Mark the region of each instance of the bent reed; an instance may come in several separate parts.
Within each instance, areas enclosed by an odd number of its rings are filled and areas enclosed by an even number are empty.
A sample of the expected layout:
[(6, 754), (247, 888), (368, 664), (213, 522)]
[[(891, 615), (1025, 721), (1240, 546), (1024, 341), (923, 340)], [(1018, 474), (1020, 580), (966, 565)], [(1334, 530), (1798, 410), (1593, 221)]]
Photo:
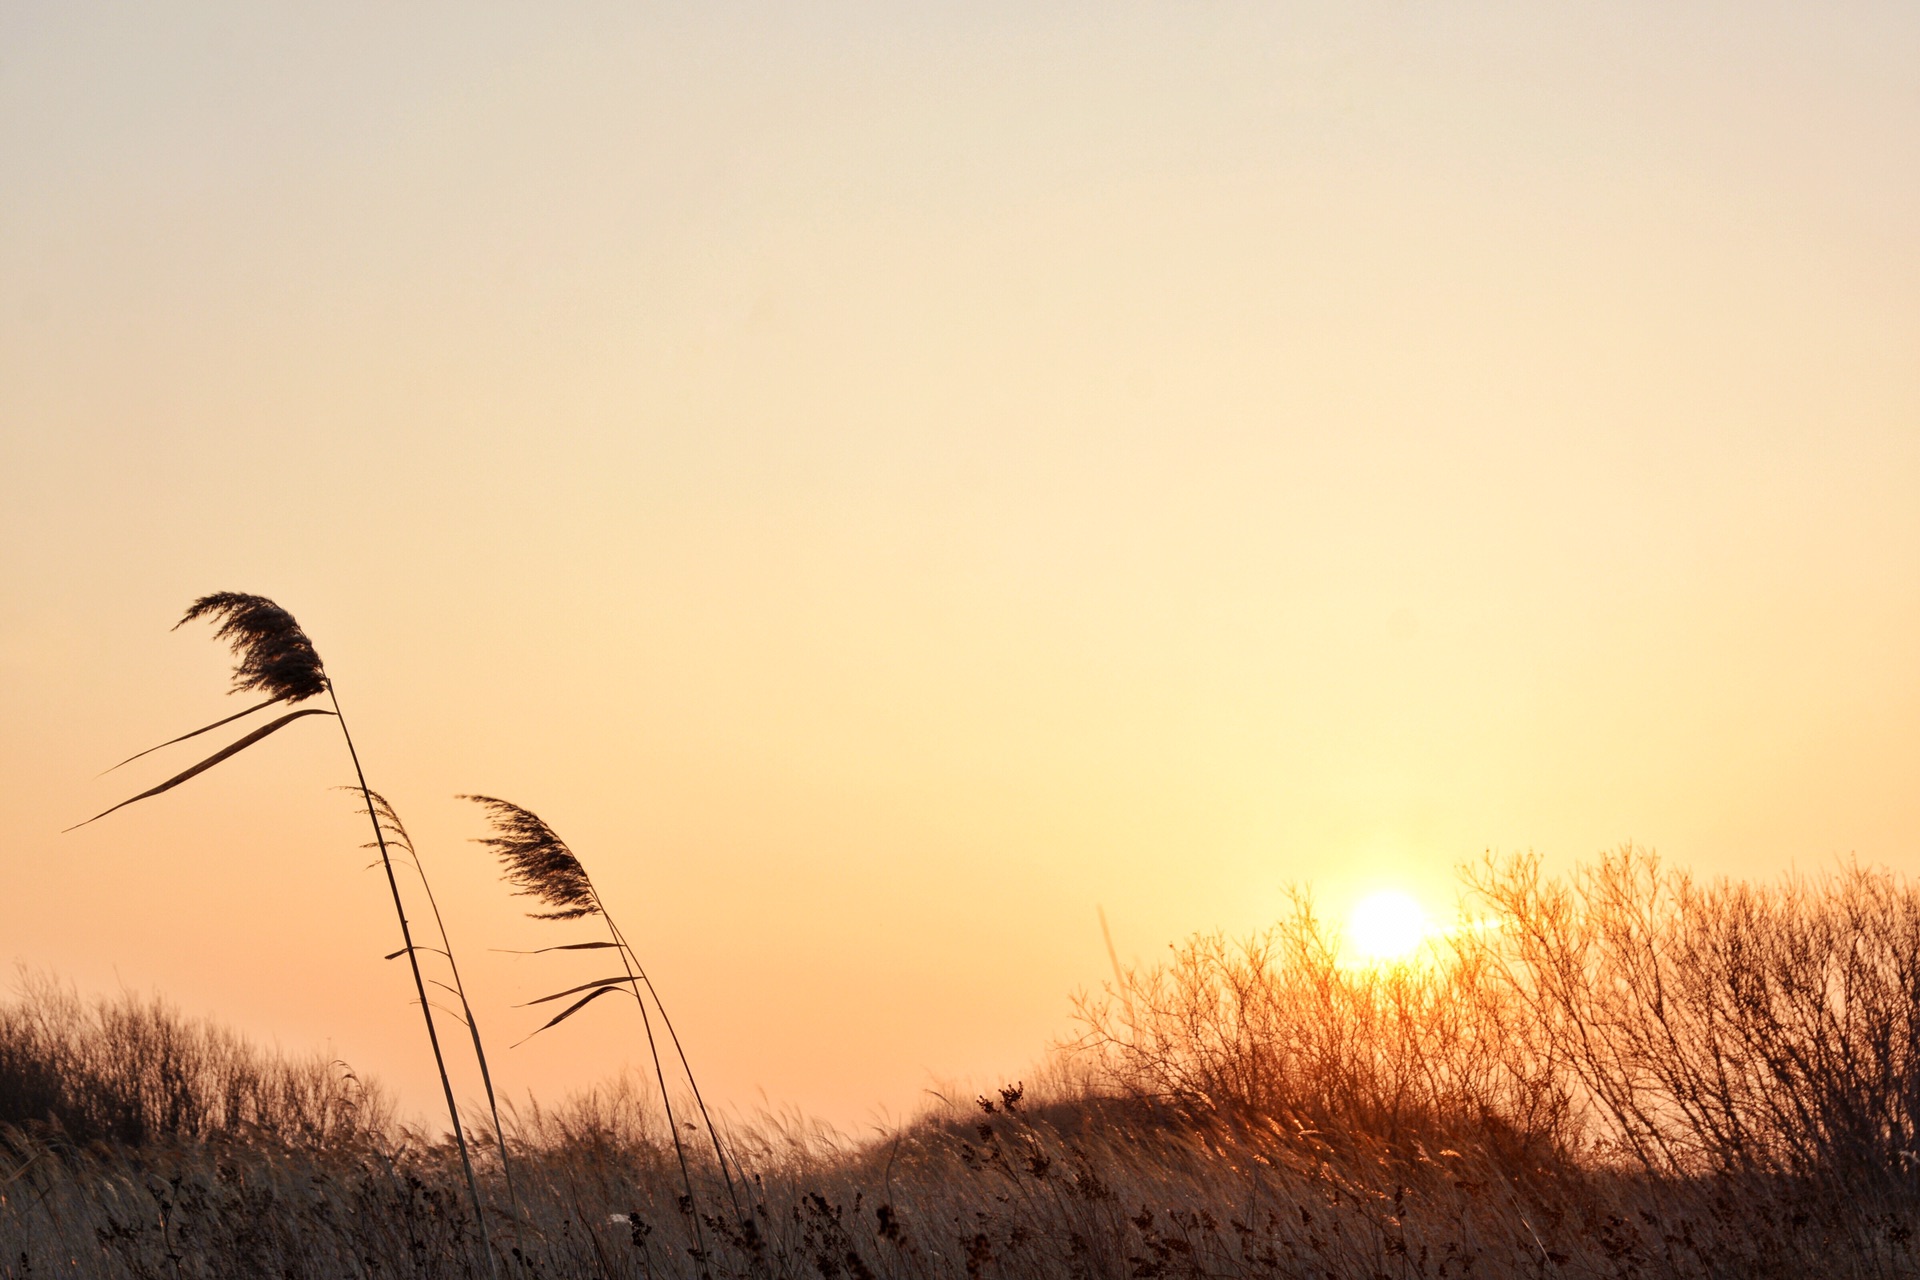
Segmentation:
[(704, 1270), (707, 1250), (701, 1225), (700, 1198), (696, 1193), (648, 1007), (650, 1001), (670, 1039), (684, 1079), (707, 1133), (734, 1217), (735, 1229), (752, 1230), (752, 1218), (742, 1216), (738, 1189), (718, 1131), (707, 1108), (684, 1049), (651, 978), (610, 913), (575, 852), (536, 814), (511, 802), (484, 795), (462, 795), (485, 809), (494, 834), (477, 840), (494, 851), (515, 894), (533, 898), (552, 910), (528, 913), (530, 918), (557, 921), (597, 918), (605, 925), (608, 939), (553, 945), (532, 953), (614, 950), (622, 963), (622, 973), (576, 985), (528, 1003), (535, 1006), (577, 995), (576, 999), (529, 1035), (529, 1039), (563, 1022), (605, 995), (629, 994), (635, 1000), (666, 1123), (681, 1175), (694, 1237), (694, 1256)]
[[(235, 657), (231, 693), (266, 693), (266, 700), (126, 758), (112, 769), (280, 704), (296, 704), (326, 694), (332, 708), (305, 708), (282, 715), (160, 783), (78, 824), (73, 830), (179, 786), (295, 722), (309, 716), (332, 716), (341, 731), (363, 807), (389, 888), (403, 946), (386, 958), (406, 957), (448, 1114), (451, 1134), (460, 1158), (483, 1257), (490, 1273), (499, 1268), (487, 1237), (486, 1212), (433, 1014), (436, 1007), (430, 998), (395, 869), (388, 837), (397, 835), (432, 903), (425, 871), (392, 807), (370, 788), (334, 685), (314, 645), (292, 614), (264, 596), (222, 591), (195, 600), (173, 629), (204, 618), (215, 622), (214, 639), (227, 643)], [(447, 960), (454, 984), (434, 983), (458, 995), (471, 1039), (491, 1104), (493, 1092), (482, 1043), (435, 902), (432, 911), (443, 945), (437, 952)]]
[[(1308, 902), (1257, 938), (1199, 937), (1079, 1001), (1080, 1029), (1035, 1084), (957, 1098), (866, 1142), (771, 1118), (735, 1129), (728, 1150), (755, 1194), (744, 1222), (696, 1209), (722, 1195), (722, 1162), (676, 1146), (651, 1084), (625, 1079), (555, 1107), (504, 1108), (518, 1154), (528, 1274), (558, 1277), (1000, 1278), (1317, 1277), (1891, 1277), (1920, 1275), (1913, 1245), (1920, 1198), (1913, 1144), (1920, 1092), (1920, 888), (1860, 867), (1766, 885), (1695, 882), (1631, 848), (1559, 879), (1528, 858), (1482, 863), (1462, 884), (1469, 926), (1437, 939), (1418, 963), (1351, 967)], [(468, 1276), (477, 1237), (450, 1142), (396, 1125), (378, 1109), (322, 1142), (285, 1115), (274, 1125), (183, 1123), (67, 1134), (59, 1111), (29, 1116), (0, 1088), (0, 1276)], [(33, 993), (0, 1014), (0, 1063), (86, 1043), (110, 1024), (33, 1008)], [(156, 1082), (183, 1070), (178, 1054), (141, 1057)], [(28, 1030), (68, 1018), (67, 1039)], [(0, 1080), (70, 1078), (9, 1068)]]

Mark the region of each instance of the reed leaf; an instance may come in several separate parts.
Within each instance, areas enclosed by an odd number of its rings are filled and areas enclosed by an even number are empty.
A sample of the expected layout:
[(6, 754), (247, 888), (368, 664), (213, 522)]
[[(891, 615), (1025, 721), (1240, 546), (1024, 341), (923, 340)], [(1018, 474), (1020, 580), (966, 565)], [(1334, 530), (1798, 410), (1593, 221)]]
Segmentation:
[(530, 1007), (537, 1004), (550, 1002), (592, 988), (632, 983), (632, 975), (616, 975), (616, 976), (593, 981), (560, 991), (525, 1003), (515, 1007)]
[(524, 1044), (533, 1037), (567, 1019), (593, 1001), (606, 994), (622, 993), (625, 989), (623, 985), (604, 986), (579, 1000), (554, 1017), (516, 1044)]
[(279, 697), (273, 697), (246, 709), (223, 718), (203, 727), (169, 740), (122, 760), (105, 771), (102, 776), (156, 751), (200, 735), (269, 707), (280, 701)]
[(158, 795), (198, 775), (259, 741), (297, 719), (314, 715), (335, 715), (335, 712), (317, 708), (309, 708), (290, 713), (256, 730), (211, 756), (160, 784), (122, 802), (67, 830), (77, 829), (138, 801)]
[(610, 941), (589, 942), (559, 945), (529, 950), (520, 950), (495, 948), (491, 950), (501, 954), (534, 955), (557, 951), (566, 951), (612, 949), (617, 948), (620, 944)]

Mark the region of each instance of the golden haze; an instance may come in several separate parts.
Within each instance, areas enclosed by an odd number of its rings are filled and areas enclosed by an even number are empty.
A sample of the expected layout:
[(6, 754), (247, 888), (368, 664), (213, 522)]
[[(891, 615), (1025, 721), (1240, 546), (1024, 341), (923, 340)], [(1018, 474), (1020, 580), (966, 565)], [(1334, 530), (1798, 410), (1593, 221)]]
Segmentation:
[[(1094, 906), (1104, 904), (1122, 958), (1150, 958), (1193, 930), (1265, 924), (1291, 882), (1312, 882), (1330, 913), (1391, 885), (1444, 912), (1453, 865), (1490, 847), (1575, 859), (1632, 838), (1701, 873), (1763, 874), (1844, 854), (1909, 869), (1920, 832), (1920, 260), (1915, 16), (1891, 3), (1847, 9), (1270, 6), (714, 7), (677, 15), (436, 7), (14, 9), (0, 16), (0, 743), (10, 846), (0, 920), (9, 955), (93, 986), (151, 987), (296, 1046), (318, 1042), (432, 1101), (379, 884), (364, 866), (338, 742), (301, 726), (179, 792), (58, 837), (148, 774), (94, 779), (106, 763), (219, 712), (226, 664), (202, 632), (165, 628), (204, 591), (262, 591), (296, 612), (335, 674), (373, 777), (419, 837), (496, 1039), (524, 1031), (554, 969), (486, 951), (548, 940), (502, 893), (455, 791), (504, 795), (540, 811), (589, 862), (677, 1015), (703, 1080), (730, 1106), (793, 1102), (853, 1124), (944, 1077), (1015, 1078), (1066, 1024), (1067, 993), (1107, 972)], [(599, 1079), (635, 1051), (624, 1019), (583, 1017), (508, 1057), (503, 1084), (550, 1093)]]

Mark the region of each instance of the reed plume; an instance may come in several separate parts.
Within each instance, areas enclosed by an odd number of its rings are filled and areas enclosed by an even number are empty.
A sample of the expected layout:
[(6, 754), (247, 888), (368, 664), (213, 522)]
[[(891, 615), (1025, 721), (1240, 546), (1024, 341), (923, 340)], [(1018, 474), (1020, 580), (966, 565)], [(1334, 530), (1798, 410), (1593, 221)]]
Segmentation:
[(279, 703), (299, 703), (326, 693), (332, 708), (304, 708), (279, 717), (165, 781), (77, 825), (82, 826), (139, 801), (159, 795), (230, 758), (300, 718), (317, 715), (333, 716), (340, 726), (388, 882), (403, 941), (402, 953), (408, 958), (489, 1270), (497, 1267), (487, 1236), (484, 1210), (414, 941), (394, 870), (388, 839), (389, 831), (362, 768), (334, 686), (311, 639), (288, 611), (264, 596), (221, 591), (196, 599), (173, 629), (203, 618), (215, 620), (215, 638), (229, 643), (235, 658), (231, 692), (266, 693), (265, 701), (130, 757), (123, 764)]
[[(510, 802), (484, 795), (463, 795), (484, 808), (495, 834), (476, 840), (494, 850), (516, 895), (531, 897), (551, 910), (528, 912), (530, 919), (567, 920), (598, 916), (605, 922), (609, 940), (540, 948), (537, 952), (614, 949), (622, 961), (624, 973), (575, 986), (528, 1003), (535, 1006), (579, 994), (579, 998), (535, 1030), (527, 1039), (561, 1023), (602, 996), (625, 991), (636, 1000), (689, 1204), (695, 1204), (695, 1195), (647, 1005), (649, 997), (669, 1037), (706, 1128), (737, 1219), (741, 1208), (728, 1160), (685, 1053), (656, 989), (602, 900), (580, 860), (567, 845), (537, 814)], [(691, 1218), (704, 1272), (705, 1250), (697, 1207)]]
[(218, 619), (214, 639), (227, 642), (237, 658), (233, 678), (233, 692), (261, 691), (276, 701), (299, 702), (327, 691), (330, 686), (315, 646), (291, 614), (266, 597), (221, 591), (196, 600), (173, 629), (204, 617)]
[(476, 841), (493, 849), (503, 865), (506, 878), (518, 895), (533, 897), (556, 910), (528, 913), (531, 919), (570, 920), (603, 913), (585, 869), (573, 852), (537, 815), (508, 802), (484, 796), (462, 796), (485, 806), (497, 835)]

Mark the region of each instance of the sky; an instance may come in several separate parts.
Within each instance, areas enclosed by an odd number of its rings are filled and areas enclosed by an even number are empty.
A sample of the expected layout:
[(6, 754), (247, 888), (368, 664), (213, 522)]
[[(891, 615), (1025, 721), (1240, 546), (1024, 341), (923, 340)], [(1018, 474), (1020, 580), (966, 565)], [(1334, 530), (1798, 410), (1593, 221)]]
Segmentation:
[[(792, 1108), (859, 1133), (946, 1090), (1018, 1080), (1073, 1027), (1071, 995), (1109, 976), (1100, 910), (1124, 963), (1148, 963), (1194, 931), (1259, 929), (1301, 884), (1334, 916), (1363, 894), (1399, 888), (1444, 913), (1460, 863), (1532, 849), (1560, 870), (1631, 840), (1702, 876), (1813, 872), (1845, 858), (1920, 873), (1920, 9), (1900, 3), (1356, 3), (60, 4), (0, 1), (0, 635), (0, 957), (93, 991), (149, 990), (293, 1051), (324, 1047), (428, 1109), (434, 1090), (383, 880), (368, 868), (339, 734), (312, 718), (169, 794), (67, 835), (60, 830), (195, 760), (186, 745), (99, 778), (112, 761), (227, 712), (227, 654), (179, 613), (211, 590), (265, 593), (295, 613), (325, 658), (370, 777), (414, 830), (489, 1037), (503, 1046), (538, 1024), (524, 1000), (599, 974), (562, 957), (502, 953), (592, 936), (588, 927), (527, 920), (488, 862), (472, 791), (537, 810), (578, 851), (663, 994), (709, 1097), (739, 1116)], [(603, 1006), (497, 1058), (507, 1092), (553, 1099), (643, 1060), (627, 1011)]]

